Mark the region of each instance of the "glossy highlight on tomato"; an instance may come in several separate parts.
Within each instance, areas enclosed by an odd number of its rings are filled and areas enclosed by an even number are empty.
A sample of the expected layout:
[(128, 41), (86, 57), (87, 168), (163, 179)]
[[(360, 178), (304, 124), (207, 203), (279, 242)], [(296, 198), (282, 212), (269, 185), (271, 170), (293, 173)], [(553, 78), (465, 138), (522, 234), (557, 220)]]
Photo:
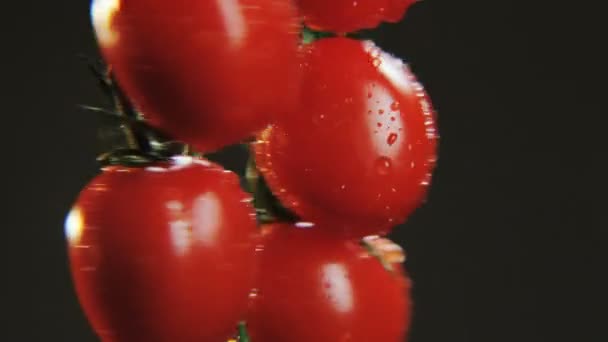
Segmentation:
[(125, 92), (143, 113), (146, 119), (163, 129), (178, 139), (194, 145), (203, 152), (209, 152), (230, 144), (238, 143), (291, 109), (298, 95), (298, 55), (299, 25), (291, 0), (94, 0), (91, 9), (93, 24), (102, 53)]
[(357, 237), (385, 233), (393, 226), (402, 222), (424, 201), (436, 159), (437, 134), (433, 110), (429, 98), (406, 64), (381, 50), (369, 41), (363, 42), (342, 38), (320, 39), (309, 46), (304, 66), (303, 101), (289, 119), (272, 126), (262, 133), (254, 147), (257, 164), (274, 194), (280, 198), (283, 204), (297, 213), (304, 220), (324, 224), (332, 229), (338, 229)]
[(335, 235), (328, 235), (326, 227), (313, 227), (284, 224), (278, 224), (271, 227), (260, 247), (260, 274), (252, 305), (252, 311), (248, 318), (248, 328), (253, 341), (292, 342), (329, 342), (342, 341), (357, 342), (386, 341), (395, 342), (402, 341), (409, 328), (412, 305), (410, 297), (411, 283), (403, 271), (400, 263), (393, 264), (390, 271), (384, 267), (376, 257), (372, 256), (356, 241), (345, 240)]
[(235, 175), (203, 160), (181, 157), (170, 162), (139, 168), (116, 166), (106, 168), (81, 192), (66, 221), (66, 235), (73, 278), (80, 302), (93, 328), (104, 342), (225, 341), (234, 334), (237, 324), (245, 315), (256, 269), (255, 248), (257, 241), (257, 227), (248, 195), (240, 190), (238, 179)]
[(333, 0), (329, 1), (325, 0), (297, 0), (298, 5), (303, 16), (305, 23), (312, 28), (320, 30), (343, 33), (372, 28), (376, 27), (382, 22), (396, 22), (400, 21), (409, 7), (418, 0)]

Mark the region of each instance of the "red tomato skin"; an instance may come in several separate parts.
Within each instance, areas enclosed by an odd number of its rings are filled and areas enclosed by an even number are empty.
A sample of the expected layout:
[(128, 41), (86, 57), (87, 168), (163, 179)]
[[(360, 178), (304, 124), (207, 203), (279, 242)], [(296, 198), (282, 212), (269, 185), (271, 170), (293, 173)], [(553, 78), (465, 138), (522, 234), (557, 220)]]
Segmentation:
[(162, 165), (144, 168), (108, 167), (81, 192), (66, 222), (66, 231), (71, 269), (77, 294), (85, 313), (97, 334), (106, 342), (178, 342), (224, 341), (235, 332), (236, 326), (246, 313), (249, 293), (255, 276), (255, 249), (257, 229), (247, 195), (240, 190), (236, 176), (200, 160), (183, 163)]
[(375, 28), (382, 22), (396, 22), (400, 21), (408, 8), (418, 0), (334, 0), (330, 1), (324, 0), (298, 0), (297, 2), (305, 22), (311, 28), (324, 31), (331, 31), (341, 33), (345, 33), (365, 29)]
[(296, 228), (290, 225), (275, 225), (264, 240), (260, 254), (260, 273), (251, 312), (248, 319), (248, 329), (253, 341), (292, 342), (333, 342), (337, 341), (364, 342), (376, 341), (401, 342), (408, 331), (411, 319), (412, 302), (410, 296), (411, 282), (398, 264), (394, 273), (387, 271), (375, 257), (370, 256), (357, 242), (343, 239), (339, 235), (327, 234), (330, 229)]
[(304, 74), (303, 101), (296, 112), (283, 122), (272, 126), (262, 133), (254, 147), (257, 164), (272, 190), (286, 206), (298, 214), (303, 220), (324, 224), (328, 228), (341, 230), (356, 237), (386, 233), (391, 227), (404, 221), (425, 199), (436, 160), (437, 133), (434, 115), (429, 98), (406, 65), (367, 42), (361, 42), (344, 38), (330, 38), (316, 41), (309, 48), (306, 62), (303, 66)]
[(297, 100), (299, 86), (299, 25), (294, 7), (290, 0), (122, 0), (95, 0), (92, 6), (92, 16), (102, 54), (110, 65), (121, 86), (147, 119), (178, 139), (194, 145), (200, 150), (206, 152), (239, 142), (251, 136), (258, 130), (289, 112)]

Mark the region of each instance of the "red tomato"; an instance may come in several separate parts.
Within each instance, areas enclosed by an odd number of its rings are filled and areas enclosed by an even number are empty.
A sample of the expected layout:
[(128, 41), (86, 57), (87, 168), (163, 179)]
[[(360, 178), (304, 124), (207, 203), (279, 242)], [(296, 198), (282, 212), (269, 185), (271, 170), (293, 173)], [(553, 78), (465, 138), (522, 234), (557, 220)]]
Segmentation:
[(260, 275), (248, 323), (249, 332), (253, 341), (292, 342), (334, 342), (338, 341), (361, 342), (383, 341), (390, 342), (402, 341), (409, 327), (411, 311), (410, 282), (404, 275), (400, 264), (391, 266), (395, 269), (391, 273), (374, 257), (369, 255), (358, 243), (340, 238), (336, 235), (329, 236), (322, 227), (298, 228), (287, 225), (276, 225), (265, 239), (260, 259)]
[(237, 176), (204, 161), (182, 158), (169, 163), (143, 168), (108, 167), (83, 190), (65, 222), (72, 272), (77, 292), (83, 308), (93, 327), (103, 341), (123, 342), (184, 341), (224, 341), (232, 335), (247, 309), (249, 292), (253, 285), (255, 263), (256, 223), (246, 194), (240, 190)]
[(298, 109), (289, 119), (266, 130), (260, 137), (255, 149), (257, 162), (271, 189), (285, 204), (305, 220), (318, 223), (325, 222), (333, 229), (343, 229), (356, 236), (385, 233), (390, 227), (406, 219), (424, 200), (436, 158), (436, 133), (434, 115), (429, 99), (409, 68), (399, 60), (381, 51), (370, 42), (361, 42), (344, 38), (318, 40), (309, 47), (307, 61), (304, 65), (303, 101)]
[(192, 144), (202, 151), (207, 152), (244, 139), (291, 109), (298, 94), (298, 51), (299, 27), (291, 0), (94, 0), (92, 4), (92, 18), (102, 52), (122, 87), (149, 120), (177, 138)]
[(374, 28), (384, 21), (389, 22), (397, 22), (401, 20), (406, 11), (416, 0), (333, 0), (329, 1), (325, 0), (296, 0), (299, 6), (305, 22), (309, 26), (314, 29), (344, 33), (363, 29)]

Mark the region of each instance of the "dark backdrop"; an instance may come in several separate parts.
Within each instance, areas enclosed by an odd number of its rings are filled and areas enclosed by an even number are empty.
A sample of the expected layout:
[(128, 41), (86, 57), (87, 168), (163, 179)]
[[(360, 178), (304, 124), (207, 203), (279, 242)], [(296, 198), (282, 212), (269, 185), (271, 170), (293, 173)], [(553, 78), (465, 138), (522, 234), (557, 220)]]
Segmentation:
[[(400, 25), (385, 26), (376, 34), (379, 45), (407, 59), (430, 93), (438, 111), (442, 138), (440, 159), (428, 204), (393, 234), (409, 253), (408, 265), (415, 282), (416, 313), (410, 342), (525, 342), (608, 341), (608, 336), (601, 326), (607, 315), (600, 301), (601, 279), (607, 265), (600, 260), (605, 247), (606, 209), (600, 169), (605, 158), (605, 80), (601, 77), (599, 48), (605, 41), (600, 10), (579, 2), (539, 1), (447, 1), (427, 0), (415, 6)], [(76, 1), (8, 1), (2, 3), (2, 65), (1, 83), (3, 201), (2, 262), (1, 341), (95, 341), (80, 311), (68, 275), (62, 225), (66, 213), (80, 188), (96, 173), (95, 117), (77, 109), (77, 104), (103, 104), (102, 97), (83, 64), (77, 58), (78, 53), (96, 54), (88, 19), (88, 0)]]

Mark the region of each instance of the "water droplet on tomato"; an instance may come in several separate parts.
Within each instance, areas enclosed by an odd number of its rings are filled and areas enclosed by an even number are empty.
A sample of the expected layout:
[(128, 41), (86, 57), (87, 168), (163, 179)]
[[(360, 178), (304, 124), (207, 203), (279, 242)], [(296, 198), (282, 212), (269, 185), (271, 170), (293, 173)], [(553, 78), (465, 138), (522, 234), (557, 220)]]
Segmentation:
[(394, 116), (390, 118), (391, 121), (395, 121), (396, 119)]
[(380, 175), (384, 176), (389, 174), (391, 170), (392, 166), (391, 160), (387, 157), (384, 157), (384, 156), (377, 159), (375, 167), (376, 167), (376, 172)]
[(396, 101), (392, 103), (390, 107), (392, 111), (399, 111), (400, 109), (400, 103), (397, 101)]
[(377, 127), (379, 127), (379, 128), (383, 126), (383, 124), (379, 122), (377, 123)]
[(387, 139), (387, 143), (391, 146), (395, 143), (398, 137), (399, 136), (395, 133), (390, 133)]
[(383, 109), (379, 109), (378, 112), (380, 115), (383, 115), (385, 111)]

